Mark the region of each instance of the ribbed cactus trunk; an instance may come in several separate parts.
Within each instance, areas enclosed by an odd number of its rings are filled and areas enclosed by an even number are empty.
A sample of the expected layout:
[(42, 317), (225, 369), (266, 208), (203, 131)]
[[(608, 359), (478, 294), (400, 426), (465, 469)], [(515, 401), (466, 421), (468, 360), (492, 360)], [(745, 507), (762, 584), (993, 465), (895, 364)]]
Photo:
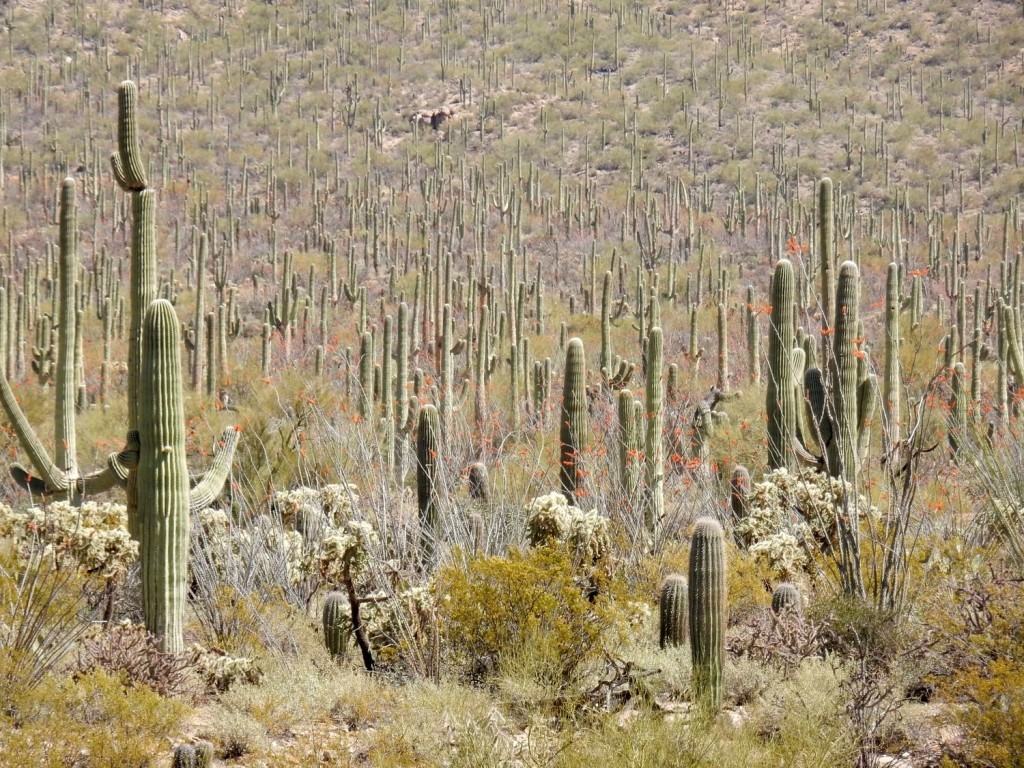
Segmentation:
[(344, 657), (347, 649), (349, 635), (351, 631), (351, 621), (349, 616), (347, 595), (339, 591), (328, 593), (324, 603), (322, 615), (322, 623), (325, 645), (331, 657), (336, 659)]
[(950, 383), (951, 389), (951, 395), (949, 403), (949, 413), (947, 423), (948, 439), (951, 455), (955, 462), (959, 459), (966, 439), (968, 426), (968, 405), (966, 372), (964, 364), (958, 361), (954, 364)]
[(400, 302), (397, 318), (397, 342), (394, 391), (395, 407), (395, 416), (393, 458), (396, 482), (402, 483), (405, 477), (408, 436), (411, 431), (409, 421), (410, 408), (407, 390), (410, 348), (409, 310), (406, 302)]
[(205, 344), (206, 340), (204, 330), (205, 310), (206, 268), (208, 249), (208, 235), (204, 232), (199, 235), (199, 241), (196, 259), (195, 271), (196, 299), (193, 327), (193, 342), (191, 376), (191, 389), (196, 392), (200, 392), (204, 381), (204, 368), (206, 351)]
[[(141, 431), (139, 416), (140, 391), (141, 385), (143, 318), (151, 302), (157, 297), (157, 280), (155, 242), (155, 193), (151, 190), (143, 190), (132, 195), (133, 211), (131, 262), (130, 322), (128, 345), (128, 434)], [(141, 527), (138, 514), (138, 470), (133, 470), (128, 473), (126, 493), (127, 518), (129, 531), (135, 539), (141, 541)]]
[(837, 510), (841, 579), (845, 593), (852, 597), (864, 597), (864, 587), (860, 569), (860, 534), (856, 487), (858, 472), (858, 442), (861, 426), (859, 410), (860, 400), (860, 384), (859, 357), (865, 354), (858, 348), (859, 310), (859, 272), (856, 264), (848, 260), (840, 267), (835, 300), (835, 317), (828, 378), (829, 398), (828, 409), (832, 419), (831, 437), (826, 446), (827, 469), (832, 476), (842, 478), (849, 484), (850, 490), (844, 497), (841, 509)]
[(428, 565), (433, 561), (439, 529), (438, 489), (440, 460), (441, 431), (439, 413), (433, 404), (425, 404), (419, 411), (416, 452), (417, 456), (417, 493), (420, 529), (420, 554), (421, 564)]
[(61, 190), (59, 248), (60, 255), (59, 276), (59, 298), (57, 332), (58, 342), (56, 376), (55, 459), (58, 468), (64, 471), (72, 482), (69, 490), (73, 502), (77, 502), (77, 480), (79, 473), (77, 462), (75, 408), (75, 356), (77, 317), (75, 294), (78, 263), (77, 207), (75, 181), (70, 178), (64, 180)]
[(889, 264), (887, 272), (885, 330), (885, 346), (883, 400), (885, 427), (890, 445), (894, 446), (899, 443), (901, 431), (900, 425), (901, 411), (900, 348), (900, 314), (899, 267), (895, 262)]
[(573, 338), (567, 343), (560, 423), (560, 479), (562, 491), (571, 504), (576, 504), (578, 499), (585, 495), (585, 475), (583, 456), (588, 435), (588, 414), (586, 392), (586, 363), (583, 342), (578, 338)]
[(635, 501), (640, 482), (642, 465), (641, 452), (640, 422), (632, 393), (627, 389), (621, 389), (617, 396), (617, 407), (619, 430), (619, 478), (625, 498), (631, 503)]
[(687, 614), (687, 582), (685, 577), (677, 574), (667, 576), (662, 585), (659, 597), (659, 647), (663, 649), (685, 645), (688, 631)]
[(606, 271), (602, 283), (601, 314), (601, 343), (600, 366), (602, 373), (606, 379), (611, 377), (612, 371), (611, 319), (611, 284), (612, 276), (610, 271)]
[(844, 478), (849, 483), (855, 482), (857, 473), (858, 399), (859, 392), (858, 355), (859, 351), (857, 337), (860, 289), (858, 268), (853, 262), (847, 261), (841, 266), (836, 291), (836, 311), (833, 327), (834, 336), (829, 363), (830, 410), (834, 422), (832, 439), (827, 447), (828, 470), (832, 476)]
[(185, 447), (184, 397), (180, 356), (179, 324), (172, 305), (165, 300), (156, 300), (146, 310), (142, 336), (142, 372), (138, 411), (140, 448), (138, 470), (138, 514), (141, 525), (141, 546), (143, 609), (147, 630), (157, 637), (163, 652), (178, 653), (184, 650), (183, 627), (186, 602), (189, 534), (189, 478)]
[(647, 421), (646, 428), (645, 452), (647, 490), (645, 512), (645, 526), (649, 535), (655, 537), (664, 517), (664, 455), (662, 435), (664, 418), (662, 368), (663, 370), (663, 339), (661, 327), (652, 327), (648, 335), (646, 353), (646, 396), (645, 413)]
[(820, 277), (821, 281), (820, 296), (822, 311), (822, 356), (824, 360), (830, 360), (831, 328), (834, 312), (835, 284), (835, 251), (833, 195), (833, 185), (830, 178), (824, 177), (819, 181), (818, 190), (818, 254), (820, 262)]
[(796, 585), (789, 582), (783, 582), (778, 585), (773, 592), (772, 596), (771, 607), (774, 614), (781, 615), (788, 613), (799, 615), (802, 613), (802, 598), (799, 589)]
[(728, 339), (727, 310), (724, 302), (719, 302), (717, 309), (718, 358), (717, 364), (718, 372), (717, 386), (724, 394), (729, 392), (729, 375), (728, 360), (729, 354)]
[(716, 712), (721, 707), (727, 601), (726, 564), (722, 525), (712, 518), (702, 518), (697, 521), (692, 535), (689, 559), (689, 629), (691, 649), (694, 701), (706, 713)]
[(771, 327), (769, 331), (768, 377), (766, 401), (766, 409), (768, 424), (768, 469), (790, 468), (794, 461), (793, 441), (796, 430), (796, 408), (792, 361), (792, 353), (794, 342), (794, 272), (790, 261), (783, 259), (776, 264), (771, 286)]
[(748, 516), (750, 507), (751, 478), (748, 469), (742, 465), (737, 465), (734, 469), (730, 481), (730, 509), (735, 523)]

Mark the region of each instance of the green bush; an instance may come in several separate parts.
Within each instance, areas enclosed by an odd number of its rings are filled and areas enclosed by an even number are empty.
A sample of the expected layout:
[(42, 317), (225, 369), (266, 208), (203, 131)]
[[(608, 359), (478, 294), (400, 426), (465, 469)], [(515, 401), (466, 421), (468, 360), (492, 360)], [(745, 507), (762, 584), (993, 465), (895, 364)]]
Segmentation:
[(443, 627), (453, 655), (477, 676), (519, 670), (535, 682), (562, 690), (576, 678), (583, 665), (599, 656), (608, 637), (608, 628), (614, 626), (614, 604), (610, 597), (599, 593), (592, 602), (585, 596), (577, 581), (572, 558), (566, 549), (555, 545), (546, 545), (524, 552), (514, 550), (506, 557), (484, 557), (472, 561), (463, 569), (452, 565), (440, 573), (437, 586)]

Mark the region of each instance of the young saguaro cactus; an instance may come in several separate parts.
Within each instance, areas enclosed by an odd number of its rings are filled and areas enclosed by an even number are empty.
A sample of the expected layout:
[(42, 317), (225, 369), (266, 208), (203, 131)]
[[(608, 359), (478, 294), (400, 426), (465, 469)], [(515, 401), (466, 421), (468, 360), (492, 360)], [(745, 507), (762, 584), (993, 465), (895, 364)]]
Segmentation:
[(677, 574), (672, 574), (665, 579), (662, 585), (659, 598), (659, 648), (683, 646), (686, 642), (688, 629), (687, 616), (687, 582), (684, 576)]
[(802, 599), (800, 591), (796, 585), (789, 582), (784, 582), (777, 585), (772, 595), (771, 608), (773, 613), (777, 615), (787, 612), (791, 612), (797, 615), (802, 614)]
[(768, 423), (768, 469), (788, 468), (793, 465), (794, 455), (793, 441), (796, 431), (796, 408), (792, 361), (791, 357), (794, 339), (794, 274), (791, 262), (782, 258), (776, 265), (771, 286), (771, 326), (769, 334), (768, 382), (766, 400), (766, 407)]
[(586, 391), (586, 364), (583, 340), (574, 337), (567, 343), (560, 425), (560, 473), (561, 487), (570, 504), (577, 504), (577, 498), (584, 495), (585, 478), (583, 460), (583, 454), (588, 436), (588, 415)]
[(349, 634), (351, 630), (351, 623), (348, 613), (348, 599), (344, 593), (335, 591), (328, 594), (324, 603), (322, 615), (322, 622), (325, 646), (333, 659), (341, 658), (346, 654)]
[(705, 517), (697, 521), (692, 535), (689, 559), (689, 629), (693, 674), (693, 690), (696, 703), (706, 712), (715, 712), (721, 707), (727, 601), (726, 561), (722, 526), (712, 518)]
[(187, 591), (187, 567), (189, 536), (189, 480), (185, 446), (184, 396), (180, 358), (179, 323), (172, 306), (167, 300), (156, 300), (146, 310), (142, 338), (142, 369), (139, 416), (138, 512), (142, 535), (141, 547), (143, 608), (147, 630), (157, 637), (163, 652), (179, 653), (184, 650), (183, 628)]

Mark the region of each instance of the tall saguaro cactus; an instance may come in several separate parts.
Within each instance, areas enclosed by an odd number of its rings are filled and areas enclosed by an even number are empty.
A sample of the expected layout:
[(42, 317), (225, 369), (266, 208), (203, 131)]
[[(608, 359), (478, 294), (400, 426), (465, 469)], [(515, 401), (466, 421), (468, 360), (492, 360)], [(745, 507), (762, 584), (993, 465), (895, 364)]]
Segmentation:
[(571, 504), (577, 504), (577, 497), (583, 495), (585, 477), (582, 456), (588, 436), (588, 419), (586, 389), (586, 366), (584, 346), (581, 339), (573, 338), (567, 343), (560, 424), (560, 477), (562, 490)]
[(162, 651), (179, 654), (184, 648), (183, 629), (187, 590), (187, 566), (189, 535), (189, 480), (185, 446), (184, 398), (180, 354), (179, 323), (171, 304), (163, 299), (154, 301), (146, 311), (142, 335), (142, 370), (139, 406), (138, 512), (142, 536), (141, 558), (144, 618), (147, 629), (158, 638)]
[(771, 286), (771, 327), (769, 333), (769, 365), (766, 404), (768, 423), (768, 469), (788, 468), (793, 464), (794, 456), (793, 442), (796, 431), (796, 407), (792, 360), (794, 333), (794, 274), (791, 262), (782, 258), (776, 265)]
[(885, 363), (883, 393), (884, 410), (886, 425), (891, 445), (897, 445), (900, 439), (900, 359), (900, 321), (899, 268), (895, 262), (889, 264), (887, 272), (885, 330)]
[(827, 461), (830, 474), (835, 477), (842, 477), (851, 483), (855, 481), (857, 472), (858, 410), (858, 391), (860, 382), (858, 372), (858, 344), (857, 337), (860, 289), (858, 268), (854, 262), (846, 261), (840, 268), (835, 300), (834, 336), (829, 361), (830, 408), (834, 423), (832, 439), (827, 446)]
[(717, 711), (721, 707), (727, 599), (726, 566), (723, 529), (715, 519), (706, 517), (697, 520), (691, 539), (688, 576), (689, 588), (689, 623), (693, 676), (693, 687), (696, 703), (707, 712)]
[(664, 455), (662, 436), (664, 418), (662, 370), (663, 364), (663, 340), (661, 327), (652, 327), (648, 335), (646, 355), (647, 366), (646, 397), (646, 429), (645, 452), (647, 489), (645, 511), (645, 525), (649, 534), (654, 536), (664, 516)]

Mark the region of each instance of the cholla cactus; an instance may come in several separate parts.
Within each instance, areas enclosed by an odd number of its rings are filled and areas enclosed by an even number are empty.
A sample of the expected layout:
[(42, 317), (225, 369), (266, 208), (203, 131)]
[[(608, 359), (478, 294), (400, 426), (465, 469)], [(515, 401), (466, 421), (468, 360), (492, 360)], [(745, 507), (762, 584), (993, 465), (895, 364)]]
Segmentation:
[(16, 512), (5, 505), (0, 505), (0, 538), (12, 538), (18, 548), (30, 546), (33, 542), (42, 542), (58, 563), (72, 564), (87, 573), (109, 579), (123, 575), (138, 556), (138, 544), (128, 534), (126, 506), (119, 504), (89, 501), (77, 508), (67, 501), (60, 501), (41, 507), (33, 507)]
[(342, 584), (363, 572), (369, 561), (370, 552), (379, 544), (378, 536), (370, 523), (363, 521), (348, 521), (344, 527), (325, 536), (313, 558), (310, 569), (316, 571), (327, 582), (333, 584)]
[(568, 545), (582, 562), (596, 563), (605, 558), (610, 550), (608, 521), (595, 510), (587, 512), (569, 504), (562, 493), (554, 492), (534, 499), (526, 505), (527, 521), (527, 537), (532, 547), (554, 542)]
[(191, 648), (192, 663), (210, 691), (225, 692), (235, 683), (258, 684), (263, 676), (262, 670), (254, 659), (247, 657), (234, 657), (218, 649), (209, 649), (197, 644)]
[[(753, 484), (748, 499), (748, 514), (736, 523), (734, 531), (738, 541), (766, 563), (779, 577), (786, 578), (808, 565), (807, 550), (818, 542), (833, 542), (835, 538), (835, 511), (850, 488), (842, 479), (809, 470), (797, 471), (778, 469), (766, 474), (760, 482)], [(861, 514), (876, 516), (878, 511), (861, 497), (855, 506)]]

